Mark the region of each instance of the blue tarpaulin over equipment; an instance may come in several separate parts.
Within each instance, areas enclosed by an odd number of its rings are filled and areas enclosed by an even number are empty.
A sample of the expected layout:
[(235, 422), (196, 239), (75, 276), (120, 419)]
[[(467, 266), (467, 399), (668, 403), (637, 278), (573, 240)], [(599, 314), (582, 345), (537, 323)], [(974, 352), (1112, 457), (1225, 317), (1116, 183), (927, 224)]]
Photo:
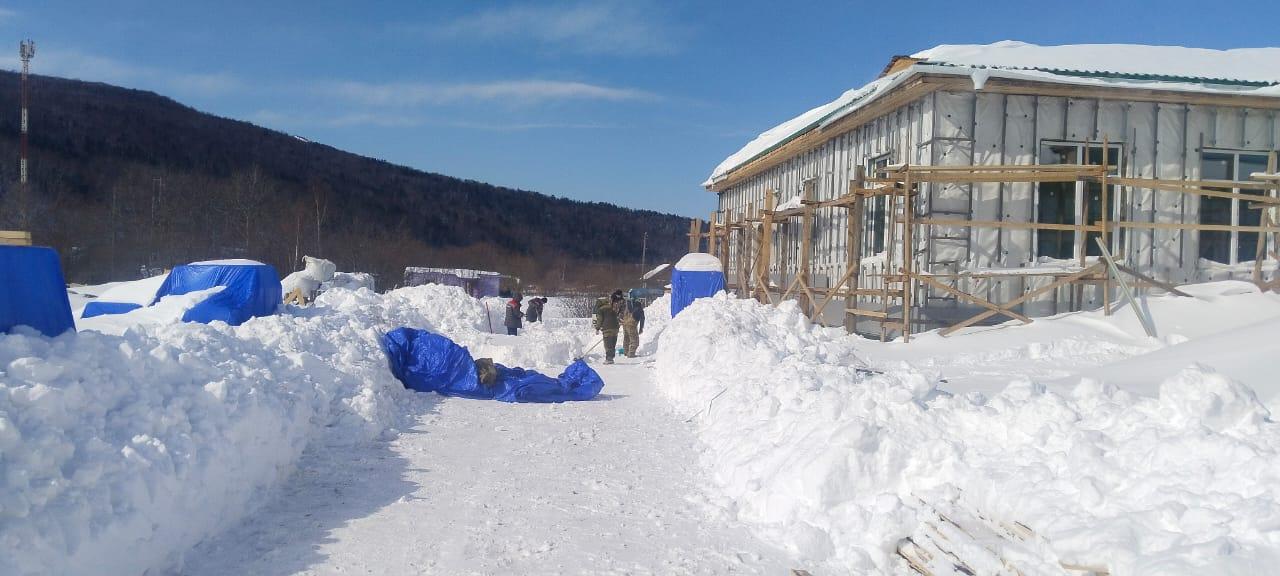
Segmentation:
[(209, 323), (218, 320), (237, 326), (252, 317), (271, 315), (275, 313), (282, 300), (282, 290), (278, 274), (272, 266), (249, 261), (233, 261), (234, 263), (215, 262), (199, 263), (175, 267), (158, 290), (152, 304), (169, 295), (179, 295), (220, 286), (226, 287), (188, 310), (181, 319), (186, 322)]
[(56, 336), (68, 330), (74, 330), (74, 322), (67, 294), (67, 290), (57, 253), (50, 248), (22, 246), (0, 246), (0, 332), (9, 332), (14, 326), (23, 325), (31, 327), (48, 336)]
[(698, 298), (713, 296), (724, 289), (725, 281), (720, 260), (713, 255), (702, 253), (690, 253), (677, 262), (672, 273), (671, 289), (671, 313), (673, 317)]
[(497, 379), (489, 387), (481, 383), (473, 359), (468, 350), (446, 337), (424, 330), (408, 328), (399, 328), (384, 335), (382, 341), (392, 372), (407, 388), (419, 391), (431, 391), (450, 396), (457, 396), (475, 399), (492, 399), (507, 402), (555, 402), (589, 400), (599, 394), (604, 384), (599, 375), (582, 360), (575, 361), (556, 379), (536, 372), (497, 364)]

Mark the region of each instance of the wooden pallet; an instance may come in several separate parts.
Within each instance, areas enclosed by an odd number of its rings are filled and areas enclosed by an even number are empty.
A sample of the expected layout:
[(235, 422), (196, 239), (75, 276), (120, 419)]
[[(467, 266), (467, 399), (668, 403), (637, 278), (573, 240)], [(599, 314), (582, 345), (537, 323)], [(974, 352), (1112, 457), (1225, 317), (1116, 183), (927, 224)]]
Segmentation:
[(909, 570), (923, 576), (1109, 576), (1109, 571), (1104, 567), (1081, 565), (1060, 561), (1047, 541), (1023, 523), (997, 520), (955, 502), (932, 504), (921, 501), (919, 510), (920, 524), (912, 534), (899, 542), (896, 551)]

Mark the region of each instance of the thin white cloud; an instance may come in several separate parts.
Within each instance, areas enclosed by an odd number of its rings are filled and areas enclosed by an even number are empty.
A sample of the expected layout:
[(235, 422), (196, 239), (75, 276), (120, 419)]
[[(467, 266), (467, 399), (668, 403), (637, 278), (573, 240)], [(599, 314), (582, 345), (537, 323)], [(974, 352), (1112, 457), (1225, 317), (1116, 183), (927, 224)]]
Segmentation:
[(14, 10), (7, 8), (0, 7), (0, 22), (6, 22), (11, 20), (15, 18), (19, 13)]
[(333, 115), (299, 114), (269, 110), (260, 110), (248, 116), (250, 121), (265, 126), (281, 129), (320, 128), (340, 128), (362, 126), (386, 128), (414, 128), (422, 126), (436, 126), (495, 132), (514, 132), (540, 130), (612, 129), (618, 127), (610, 124), (564, 122), (479, 122), (451, 119), (446, 120), (419, 115), (364, 111)]
[(657, 95), (643, 90), (611, 87), (581, 82), (530, 79), (477, 83), (382, 83), (343, 82), (330, 86), (329, 92), (337, 97), (373, 106), (419, 106), (481, 101), (502, 101), (523, 105), (565, 100), (643, 101), (660, 99)]
[(655, 4), (638, 1), (607, 0), (591, 2), (513, 6), (486, 10), (441, 25), (428, 28), (428, 33), (437, 39), (469, 41), (473, 40), (496, 41), (510, 40), (533, 41), (550, 48), (593, 54), (633, 55), (674, 53), (679, 50), (680, 39), (686, 31), (681, 27), (662, 21)]
[[(72, 50), (42, 50), (38, 44), (36, 55), (32, 62), (33, 73), (109, 83), (134, 88), (145, 88), (187, 96), (222, 94), (244, 88), (244, 83), (237, 77), (227, 72), (207, 73), (181, 72), (134, 64), (111, 58)], [(16, 55), (9, 57), (14, 68), (20, 67)]]

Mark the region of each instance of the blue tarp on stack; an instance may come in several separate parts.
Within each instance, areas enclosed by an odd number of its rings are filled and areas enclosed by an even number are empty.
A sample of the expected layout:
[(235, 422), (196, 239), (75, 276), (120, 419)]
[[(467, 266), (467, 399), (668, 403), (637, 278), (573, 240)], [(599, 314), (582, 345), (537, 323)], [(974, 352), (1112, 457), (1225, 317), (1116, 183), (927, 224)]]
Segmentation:
[(713, 296), (724, 289), (725, 281), (720, 260), (713, 255), (702, 253), (690, 253), (677, 262), (672, 273), (671, 312), (672, 318), (698, 298)]
[(23, 325), (33, 328), (48, 336), (56, 336), (68, 330), (74, 330), (74, 322), (67, 294), (67, 290), (57, 253), (50, 248), (21, 246), (0, 246), (0, 332), (9, 332), (14, 326)]
[(486, 387), (479, 381), (473, 359), (468, 350), (444, 336), (423, 330), (407, 328), (399, 328), (384, 335), (382, 342), (393, 374), (408, 388), (419, 391), (432, 391), (444, 395), (480, 399), (492, 399), (507, 402), (555, 402), (589, 400), (599, 394), (604, 384), (599, 375), (582, 360), (575, 361), (556, 379), (537, 372), (495, 364), (498, 374), (495, 384)]
[(282, 290), (278, 274), (272, 266), (258, 263), (222, 263), (212, 262), (193, 264), (175, 267), (158, 290), (152, 305), (164, 296), (178, 295), (220, 286), (225, 288), (187, 311), (181, 320), (188, 322), (209, 323), (218, 320), (237, 326), (252, 317), (271, 315), (275, 313), (282, 300)]

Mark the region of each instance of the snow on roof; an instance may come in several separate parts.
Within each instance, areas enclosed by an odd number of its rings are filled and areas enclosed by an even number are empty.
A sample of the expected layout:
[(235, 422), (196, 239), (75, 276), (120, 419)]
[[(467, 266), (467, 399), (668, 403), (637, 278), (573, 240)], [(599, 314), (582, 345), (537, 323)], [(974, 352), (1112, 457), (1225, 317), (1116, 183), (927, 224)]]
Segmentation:
[(942, 45), (911, 55), (928, 63), (1018, 69), (1030, 69), (1054, 72), (1094, 73), (1102, 75), (1160, 77), (1212, 82), (1256, 82), (1269, 85), (1280, 82), (1280, 48), (1250, 48), (1223, 50), (1184, 47), (1117, 44), (1095, 44), (1043, 46), (1014, 41), (1004, 41), (986, 45)]
[(942, 45), (911, 55), (918, 63), (844, 93), (836, 99), (765, 131), (718, 165), (702, 186), (709, 187), (737, 168), (785, 144), (800, 135), (844, 117), (891, 90), (916, 72), (972, 76), (978, 90), (989, 76), (1064, 83), (1204, 92), (1246, 93), (1261, 96), (1280, 97), (1280, 48), (1253, 48), (1221, 50), (1182, 47), (1115, 44), (1097, 44), (1042, 46), (1014, 41), (1004, 41), (986, 45)]
[(684, 271), (717, 272), (722, 271), (721, 261), (716, 257), (710, 254), (704, 253), (689, 253), (680, 259), (675, 265), (675, 270)]
[(647, 280), (653, 277), (661, 272), (671, 265), (667, 263), (662, 263), (657, 266), (642, 276), (641, 280)]
[(255, 260), (247, 259), (220, 259), (216, 260), (211, 260), (195, 262), (190, 263), (191, 266), (217, 265), (224, 266), (260, 266), (264, 265), (263, 263)]
[(426, 273), (449, 274), (457, 276), (459, 278), (477, 278), (481, 276), (501, 276), (501, 273), (489, 271), (455, 268), (412, 267), (406, 267), (406, 273)]

